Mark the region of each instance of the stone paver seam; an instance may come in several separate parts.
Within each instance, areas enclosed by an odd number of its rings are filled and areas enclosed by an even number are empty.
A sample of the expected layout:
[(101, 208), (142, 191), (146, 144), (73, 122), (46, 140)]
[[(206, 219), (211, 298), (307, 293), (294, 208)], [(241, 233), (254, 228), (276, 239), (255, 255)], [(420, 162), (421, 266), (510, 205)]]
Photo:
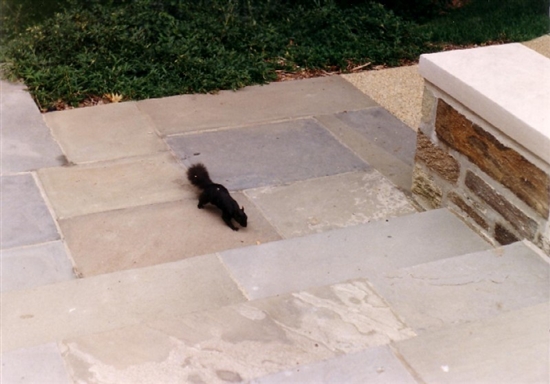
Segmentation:
[[(339, 143), (360, 159), (370, 167), (370, 168), (379, 172), (374, 166), (369, 163), (364, 159), (363, 159), (361, 155), (355, 151), (337, 136), (332, 132), (332, 130), (327, 127), (319, 120), (314, 116), (313, 119), (325, 130)], [(407, 200), (420, 212), (425, 210), (419, 206), (419, 204), (414, 201), (410, 192), (404, 190), (398, 186), (393, 183), (390, 179), (384, 176), (385, 179), (395, 188), (404, 194)], [(368, 107), (370, 108), (378, 108), (379, 106)]]
[(184, 158), (180, 158), (174, 150), (168, 143), (167, 140), (171, 135), (166, 135), (160, 138), (167, 148), (167, 151), (174, 160), (178, 167), (182, 172), (182, 182), (181, 186), (186, 184), (191, 185), (189, 181), (187, 180), (186, 173), (188, 169), (193, 163), (191, 160), (194, 154), (187, 154)]
[(362, 277), (364, 278), (366, 282), (369, 287), (382, 301), (390, 311), (395, 318), (401, 322), (404, 326), (409, 328), (413, 330), (414, 334), (417, 335), (416, 329), (407, 323), (406, 319), (402, 316), (395, 310), (394, 309), (389, 301), (376, 289), (376, 285), (367, 278), (367, 276)]
[(543, 251), (530, 241), (527, 239), (523, 239), (521, 242), (527, 247), (535, 253), (547, 263), (550, 264), (550, 257), (543, 252)]
[(72, 266), (74, 274), (76, 278), (83, 278), (82, 274), (78, 270), (78, 268), (70, 250), (65, 240), (63, 233), (59, 224), (57, 215), (56, 215), (52, 205), (48, 198), (44, 188), (35, 170), (31, 174), (49, 212), (55, 225), (58, 234), (67, 256)]
[[(448, 205), (447, 208), (450, 212), (463, 222), (468, 228), (478, 234), (479, 237), (494, 248), (502, 246), (497, 241), (486, 234), (478, 232), (478, 228), (472, 223), (463, 216), (461, 215), (460, 211), (456, 209), (454, 205)], [(428, 210), (427, 208), (421, 207), (422, 211)]]
[[(175, 137), (180, 136), (195, 135), (203, 133), (208, 133), (224, 131), (228, 131), (234, 129), (248, 128), (267, 125), (289, 122), (313, 119), (313, 120), (317, 121), (314, 117), (318, 115), (302, 115), (304, 116), (299, 116), (283, 118), (279, 118), (259, 121), (251, 122), (245, 124), (222, 126), (207, 128), (200, 129), (191, 131), (185, 131), (167, 134), (161, 137), (164, 138)], [(356, 109), (351, 109), (343, 110), (336, 113), (349, 112), (360, 111), (365, 109), (381, 107), (377, 105), (371, 107)]]
[(319, 177), (311, 177), (294, 181), (286, 182), (282, 182), (278, 184), (268, 185), (245, 189), (243, 191), (250, 199), (250, 196), (245, 192), (257, 189), (275, 188), (280, 187), (285, 187), (293, 185), (305, 184), (306, 183), (314, 180), (318, 180), (329, 179), (338, 176), (348, 175), (355, 174), (366, 174), (371, 171), (376, 169), (372, 168), (365, 170), (349, 170), (342, 172), (334, 174), (318, 176)]
[[(313, 116), (312, 118), (332, 137), (340, 144), (345, 148), (370, 167), (374, 169), (370, 164), (366, 161), (356, 152), (343, 141), (332, 132), (332, 130), (327, 127), (322, 121), (317, 118), (317, 116)], [(332, 114), (328, 116), (335, 117), (336, 114)], [(368, 107), (371, 108), (376, 108), (380, 106), (376, 106), (374, 107)]]
[(43, 123), (45, 127), (46, 126), (48, 130), (49, 135), (53, 141), (57, 146), (62, 154), (61, 157), (63, 157), (62, 162), (67, 165), (72, 165), (75, 163), (72, 163), (60, 142), (54, 133), (52, 129), (47, 123), (45, 116), (45, 113), (40, 112)]
[(234, 282), (239, 290), (242, 294), (247, 300), (247, 301), (251, 301), (252, 300), (250, 296), (247, 293), (246, 289), (240, 284), (239, 280), (235, 277), (231, 271), (231, 269), (224, 263), (223, 259), (220, 254), (220, 252), (217, 252), (216, 255), (217, 258), (224, 269), (233, 282)]
[[(1, 172), (0, 177), (9, 176), (21, 176), (26, 175), (32, 172), (30, 171), (17, 171), (15, 172), (10, 172), (2, 173)], [(2, 155), (0, 153), (0, 159)]]
[[(155, 152), (140, 154), (129, 155), (107, 159), (93, 160), (85, 161), (74, 163), (68, 159), (66, 164), (59, 167), (73, 168), (74, 167), (88, 167), (105, 165), (106, 166), (115, 165), (127, 161), (145, 159), (150, 158), (161, 155), (165, 153), (169, 153), (173, 156), (172, 152), (167, 148), (166, 150)], [(51, 168), (57, 168), (55, 167), (48, 167)]]
[(313, 118), (313, 116), (301, 116), (299, 117), (293, 117), (278, 119), (267, 120), (236, 125), (214, 127), (201, 129), (190, 131), (184, 131), (175, 133), (171, 133), (164, 136), (164, 138), (183, 136), (198, 135), (204, 133), (209, 133), (222, 132), (229, 131), (235, 129), (242, 129), (254, 127), (274, 124), (287, 122), (292, 121), (296, 121), (305, 120)]
[(153, 129), (157, 137), (163, 141), (165, 145), (169, 148), (167, 145), (167, 143), (163, 140), (166, 135), (163, 135), (159, 130), (151, 117), (145, 112), (140, 108), (140, 104), (141, 103), (137, 102), (135, 104), (137, 109), (143, 117), (149, 124)]
[[(246, 192), (255, 188), (250, 188), (248, 189), (242, 190), (243, 195), (247, 198), (250, 203), (254, 205), (254, 206), (266, 221), (268, 223), (274, 228), (276, 232), (281, 238), (282, 239), (286, 239), (286, 238), (275, 223), (271, 222), (266, 214), (262, 208), (262, 207), (255, 203), (253, 198)], [(271, 186), (261, 187), (259, 188), (267, 188), (265, 187), (271, 188), (276, 186), (270, 185)]]
[(425, 382), (421, 377), (421, 376), (408, 362), (405, 358), (399, 351), (395, 344), (397, 343), (393, 340), (389, 345), (390, 350), (397, 359), (405, 368), (411, 375), (419, 384), (425, 384)]
[(70, 365), (66, 358), (66, 356), (68, 353), (68, 349), (67, 345), (64, 344), (64, 340), (55, 340), (54, 342), (59, 352), (63, 365), (63, 367), (67, 376), (67, 377), (71, 383), (76, 383), (78, 382), (77, 378), (73, 375), (74, 371)]

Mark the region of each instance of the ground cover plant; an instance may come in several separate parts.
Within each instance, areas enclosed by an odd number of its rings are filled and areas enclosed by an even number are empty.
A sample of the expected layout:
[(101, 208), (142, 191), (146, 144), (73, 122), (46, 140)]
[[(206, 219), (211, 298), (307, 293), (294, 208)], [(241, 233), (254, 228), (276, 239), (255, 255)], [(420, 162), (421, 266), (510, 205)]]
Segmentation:
[(22, 7), (9, 7), (9, 0), (1, 0), (3, 9), (1, 30), (3, 71), (7, 75), (24, 81), (41, 109), (50, 110), (76, 106), (103, 98), (113, 101), (124, 99), (140, 99), (188, 93), (212, 92), (274, 81), (284, 73), (312, 73), (342, 71), (380, 66), (394, 66), (415, 61), (421, 53), (442, 49), (445, 44), (478, 44), (490, 41), (508, 42), (533, 38), (547, 32), (548, 19), (541, 7), (524, 7), (525, 3), (534, 3), (542, 0), (471, 0), (469, 5), (452, 10), (452, 0), (388, 0), (379, 2), (363, 0), (116, 0), (63, 1), (66, 7), (38, 21), (24, 20), (26, 14)]

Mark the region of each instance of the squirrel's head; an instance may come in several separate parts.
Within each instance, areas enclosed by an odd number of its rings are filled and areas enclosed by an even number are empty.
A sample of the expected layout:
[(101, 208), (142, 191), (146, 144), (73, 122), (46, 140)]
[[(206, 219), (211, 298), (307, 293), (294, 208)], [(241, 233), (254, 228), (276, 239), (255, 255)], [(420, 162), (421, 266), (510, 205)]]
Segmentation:
[(234, 217), (235, 221), (243, 227), (247, 227), (247, 216), (245, 212), (244, 211), (244, 207), (241, 207), (236, 213)]

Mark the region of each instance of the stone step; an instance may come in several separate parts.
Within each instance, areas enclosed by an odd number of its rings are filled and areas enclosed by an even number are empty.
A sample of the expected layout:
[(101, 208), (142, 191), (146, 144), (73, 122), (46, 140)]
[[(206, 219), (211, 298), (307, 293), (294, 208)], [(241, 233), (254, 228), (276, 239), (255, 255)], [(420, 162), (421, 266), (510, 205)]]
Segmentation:
[(186, 259), (181, 261), (69, 281), (22, 291), (2, 293), (2, 305), (3, 351), (40, 344), (88, 333), (100, 332), (134, 324), (168, 313), (187, 313), (244, 301), (304, 290), (314, 287), (328, 285), (356, 278), (370, 278), (381, 272), (401, 266), (409, 266), (491, 247), (467, 228), (460, 220), (446, 210), (435, 210), (326, 232), (298, 238), (284, 240)]
[(550, 264), (547, 257), (539, 255), (524, 243), (518, 242), (508, 246), (464, 255), (398, 269), (379, 274), (370, 278), (377, 291), (386, 299), (394, 310), (418, 333), (433, 331), (448, 325), (471, 322), (495, 317), (503, 313), (529, 306), (550, 302)]
[(309, 383), (443, 383), (546, 383), (550, 374), (549, 364), (550, 358), (548, 350), (550, 339), (548, 332), (550, 325), (550, 307), (547, 302), (536, 305), (505, 313), (490, 319), (448, 326), (437, 331), (423, 334), (387, 345), (372, 347), (362, 351), (343, 355), (299, 366), (254, 379), (250, 383), (259, 384), (294, 383), (298, 384)]
[[(368, 279), (362, 278), (195, 312), (165, 311), (136, 323), (97, 333), (85, 333), (46, 344), (7, 353), (8, 371), (24, 356), (42, 351), (53, 364), (52, 375), (63, 376), (56, 367), (61, 360), (67, 368), (67, 382), (133, 382), (203, 382), (214, 383), (251, 381), (258, 383), (296, 382), (401, 382), (472, 382), (479, 374), (483, 382), (499, 382), (508, 377), (517, 382), (536, 382), (547, 375), (548, 315), (548, 263), (521, 242), (508, 246), (399, 269), (384, 275), (420, 273), (421, 269), (434, 270), (442, 264), (442, 283), (450, 283), (449, 271), (456, 269), (454, 278), (466, 272), (487, 273), (490, 284), (471, 286), (478, 295), (465, 295), (462, 280), (449, 285), (426, 306), (418, 305), (421, 317), (427, 307), (441, 311), (440, 318), (453, 311), (448, 302), (459, 308), (474, 308), (473, 314), (447, 322), (438, 328), (413, 329), (408, 319), (416, 320), (391, 295), (385, 296), (380, 284), (372, 285)], [(522, 376), (522, 369), (510, 361), (509, 351), (517, 347), (522, 351), (521, 361), (530, 370)], [(396, 295), (404, 295), (416, 288), (403, 283), (395, 289)], [(513, 306), (504, 296), (516, 290), (513, 300), (523, 294), (525, 301), (516, 300)], [(415, 292), (422, 299), (430, 301), (429, 293)], [(495, 300), (502, 301), (502, 306), (495, 312)]]
[(72, 280), (27, 290), (7, 292), (1, 295), (2, 351), (38, 345), (90, 333), (106, 331), (142, 322), (172, 313), (182, 314), (247, 301), (215, 254), (212, 254), (144, 268), (123, 271), (87, 278)]
[(491, 249), (490, 245), (467, 227), (464, 223), (448, 210), (441, 209), (392, 218), (306, 236), (268, 243), (261, 246), (254, 246), (220, 252), (221, 259), (248, 298), (255, 299), (307, 289), (316, 286), (328, 285), (354, 278), (373, 278), (382, 273), (396, 269), (483, 250)]
[(548, 302), (505, 313), (487, 320), (459, 324), (446, 327), (434, 332), (428, 332), (407, 340), (395, 343), (396, 350), (424, 383), (547, 383), (550, 376), (550, 356), (549, 352), (550, 336), (548, 331), (550, 327), (550, 307)]
[(63, 340), (59, 345), (74, 382), (97, 382), (128, 383), (151, 382), (167, 383), (174, 382), (193, 382), (216, 383), (245, 381), (302, 365), (368, 349), (407, 339), (416, 335), (392, 311), (366, 280), (357, 279), (346, 282), (307, 290), (180, 316), (160, 316), (138, 325), (129, 326), (103, 333), (89, 334)]
[(418, 384), (413, 376), (394, 353), (389, 345), (369, 348), (363, 351), (339, 356), (296, 367), (254, 379), (249, 383), (258, 384), (277, 384), (281, 383), (296, 384), (339, 383), (337, 384), (354, 383), (385, 384), (383, 383)]

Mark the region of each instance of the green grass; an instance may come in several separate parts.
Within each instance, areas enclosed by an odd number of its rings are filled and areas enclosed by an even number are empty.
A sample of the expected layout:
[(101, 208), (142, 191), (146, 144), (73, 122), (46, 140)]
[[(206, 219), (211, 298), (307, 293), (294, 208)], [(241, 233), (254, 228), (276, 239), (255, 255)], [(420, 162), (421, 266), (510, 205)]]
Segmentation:
[(125, 99), (140, 99), (188, 93), (213, 92), (223, 89), (235, 89), (252, 84), (260, 84), (275, 80), (277, 71), (294, 71), (319, 69), (344, 71), (364, 63), (393, 66), (416, 60), (421, 53), (441, 49), (442, 44), (477, 44), (489, 41), (518, 41), (540, 36), (548, 31), (548, 18), (541, 9), (521, 7), (521, 3), (538, 0), (473, 0), (470, 6), (429, 20), (420, 25), (404, 15), (399, 16), (375, 2), (357, 1), (305, 0), (298, 1), (272, 0), (110, 0), (73, 3), (65, 10), (35, 23), (22, 21), (24, 10), (16, 7), (6, 8), (7, 0), (2, 0), (2, 49), (0, 53), (6, 75), (24, 80), (40, 108), (45, 110), (68, 104), (74, 106), (88, 99), (111, 93), (121, 94)]
[(529, 40), (549, 32), (548, 1), (542, 0), (507, 0), (503, 1), (489, 0), (474, 0), (468, 5), (449, 14), (434, 19), (426, 23), (423, 28), (431, 33), (433, 41), (440, 44), (447, 43), (460, 45), (479, 44), (490, 42), (515, 42)]

